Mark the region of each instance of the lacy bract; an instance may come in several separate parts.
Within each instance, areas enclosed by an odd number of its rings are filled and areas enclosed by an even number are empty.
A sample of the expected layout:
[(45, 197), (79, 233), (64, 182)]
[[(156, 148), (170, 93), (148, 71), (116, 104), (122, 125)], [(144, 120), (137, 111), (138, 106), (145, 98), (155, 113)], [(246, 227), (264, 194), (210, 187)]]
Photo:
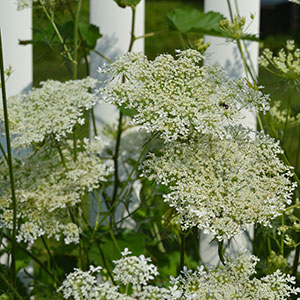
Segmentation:
[[(33, 142), (42, 142), (46, 137), (50, 135), (54, 137), (58, 140), (71, 132), (76, 124), (82, 125), (84, 121), (83, 113), (95, 105), (98, 100), (90, 91), (96, 85), (96, 80), (90, 78), (86, 78), (81, 80), (73, 80), (62, 83), (58, 81), (50, 80), (41, 83), (42, 87), (33, 89), (26, 95), (19, 94), (8, 99), (9, 121), (10, 130), (14, 137), (12, 144), (13, 147), (27, 147)], [(0, 120), (3, 121), (3, 113), (1, 108)]]
[[(81, 197), (87, 191), (91, 191), (100, 187), (101, 182), (106, 181), (106, 176), (111, 172), (103, 164), (98, 154), (102, 151), (103, 143), (101, 140), (96, 140), (90, 144), (88, 140), (84, 140), (82, 146), (84, 150), (78, 153), (76, 162), (74, 162), (71, 148), (67, 145), (63, 148), (58, 149), (45, 147), (38, 151), (33, 155), (26, 157), (21, 160), (14, 159), (14, 168), (17, 202), (18, 219), (21, 225), (17, 233), (17, 241), (33, 242), (40, 236), (44, 235), (58, 239), (63, 235), (65, 243), (79, 242), (79, 228), (72, 221), (70, 217), (70, 209), (81, 201)], [(6, 161), (2, 161), (0, 176), (0, 207), (2, 212), (0, 218), (0, 223), (1, 227), (12, 228), (12, 219), (13, 213), (11, 207), (11, 194), (9, 180), (9, 173)], [(65, 163), (61, 162), (60, 150)]]
[[(240, 111), (245, 108), (265, 111), (268, 106), (268, 98), (258, 91), (253, 89), (245, 80), (230, 80), (221, 68), (208, 65), (201, 67), (203, 56), (195, 50), (187, 50), (178, 53), (176, 59), (170, 55), (160, 55), (153, 61), (149, 61), (142, 53), (126, 53), (110, 66), (99, 71), (109, 76), (106, 87), (100, 90), (106, 102), (123, 106), (134, 111), (133, 123), (140, 125), (149, 132), (160, 132), (163, 139), (168, 141), (188, 138), (194, 133), (207, 133), (221, 137), (226, 136), (225, 126), (241, 118)], [(120, 78), (126, 79), (121, 81)]]
[(261, 223), (267, 225), (269, 221), (279, 215), (287, 204), (291, 202), (292, 193), (296, 186), (290, 181), (292, 174), (289, 167), (285, 166), (277, 156), (283, 151), (270, 137), (258, 133), (255, 140), (250, 139), (250, 131), (239, 126), (229, 127), (227, 133), (231, 137), (223, 140), (211, 135), (200, 135), (197, 140), (191, 140), (187, 142), (181, 142), (177, 141), (166, 144), (160, 155), (150, 154), (144, 165), (144, 176), (170, 187), (170, 192), (164, 196), (165, 201), (178, 212), (183, 230), (194, 226), (216, 235), (219, 239), (230, 238), (245, 229), (246, 224)]
[[(122, 260), (114, 261), (115, 265), (113, 272), (118, 278), (123, 277), (127, 278), (125, 282), (121, 281), (121, 285), (113, 285), (108, 281), (104, 281), (102, 277), (96, 275), (100, 272), (102, 268), (90, 266), (90, 270), (86, 272), (76, 269), (71, 274), (67, 275), (66, 279), (62, 284), (58, 291), (62, 293), (65, 299), (84, 300), (133, 300), (137, 299), (144, 300), (231, 300), (235, 299), (244, 300), (281, 300), (288, 299), (290, 295), (299, 293), (299, 289), (294, 288), (295, 279), (278, 271), (271, 275), (259, 279), (252, 278), (255, 273), (255, 266), (258, 260), (255, 256), (249, 256), (246, 252), (242, 253), (234, 260), (228, 260), (225, 267), (220, 266), (207, 272), (201, 267), (194, 271), (185, 268), (177, 278), (171, 277), (171, 281), (169, 287), (164, 287), (148, 284), (155, 277), (146, 275), (149, 269), (154, 270), (156, 267), (148, 262), (150, 258), (146, 258), (142, 255), (138, 256), (128, 256), (129, 251), (124, 251)], [(124, 290), (123, 286), (132, 287), (132, 290), (127, 288)], [(135, 262), (131, 266), (130, 262)], [(156, 271), (153, 275), (158, 275)], [(118, 280), (115, 276), (113, 280)]]

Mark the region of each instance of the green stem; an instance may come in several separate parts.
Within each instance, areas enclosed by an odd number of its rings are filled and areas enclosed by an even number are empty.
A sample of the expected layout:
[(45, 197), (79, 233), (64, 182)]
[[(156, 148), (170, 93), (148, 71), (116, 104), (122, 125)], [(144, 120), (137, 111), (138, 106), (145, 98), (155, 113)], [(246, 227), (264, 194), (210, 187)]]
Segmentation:
[(58, 266), (55, 260), (52, 255), (50, 250), (43, 236), (41, 236), (41, 239), (44, 246), (47, 252), (49, 260), (53, 265), (58, 272)]
[(56, 145), (61, 159), (61, 161), (64, 167), (65, 171), (69, 171), (68, 170), (65, 160), (64, 156), (58, 141), (56, 141)]
[(98, 136), (97, 128), (96, 123), (95, 117), (94, 108), (91, 108), (90, 113), (91, 113), (92, 121), (94, 132), (94, 136)]
[(7, 163), (8, 165), (8, 158), (4, 149), (1, 143), (0, 144), (0, 149), (3, 155), (3, 156)]
[(44, 4), (43, 0), (39, 0), (39, 1), (46, 16), (50, 22), (61, 43), (63, 47), (65, 52), (66, 52), (68, 58), (73, 64), (73, 59), (71, 55), (70, 51), (66, 45), (55, 23), (53, 19), (49, 14)]
[(122, 188), (115, 200), (112, 202), (111, 206), (108, 211), (104, 215), (100, 222), (100, 225), (114, 209), (118, 202), (118, 201), (121, 197), (127, 186), (128, 182), (130, 182), (131, 178), (138, 167), (148, 148), (152, 140), (153, 136), (151, 136), (145, 145), (139, 157), (131, 171), (125, 183), (124, 183)]
[(229, 11), (231, 22), (233, 22), (233, 14), (231, 5), (230, 0), (227, 0), (227, 4)]
[(218, 255), (220, 259), (220, 260), (225, 267), (226, 262), (225, 264), (224, 254), (223, 243), (224, 243), (223, 240), (221, 241), (217, 241), (218, 245)]
[(14, 177), (12, 155), (11, 144), (9, 126), (9, 122), (7, 105), (6, 90), (4, 68), (4, 63), (3, 54), (2, 41), (1, 28), (0, 31), (0, 67), (1, 79), (2, 101), (4, 117), (5, 130), (7, 149), (7, 158), (9, 170), (10, 183), (11, 189), (12, 202), (13, 218), (13, 224), (11, 244), (12, 244), (11, 251), (11, 281), (14, 288), (16, 287), (16, 271), (15, 256), (17, 244), (16, 241), (17, 217), (17, 203), (15, 189), (15, 181)]
[(292, 273), (293, 276), (296, 276), (297, 275), (297, 271), (299, 262), (300, 250), (300, 233), (298, 233), (297, 238), (297, 242), (298, 246), (296, 248), (293, 264)]
[(289, 82), (289, 89), (288, 102), (287, 113), (285, 123), (283, 136), (282, 141), (282, 145), (286, 144), (285, 143), (286, 136), (287, 130), (287, 128), (289, 117), (291, 105), (292, 94), (293, 90), (293, 86), (292, 82)]
[(105, 60), (110, 63), (113, 63), (113, 61), (108, 58), (104, 55), (95, 49), (87, 48), (89, 50), (95, 53), (101, 57)]
[(97, 242), (97, 244), (102, 260), (104, 266), (113, 284), (116, 285), (116, 284), (113, 277), (107, 264), (105, 256), (99, 242)]
[[(284, 257), (284, 235), (282, 232), (281, 236), (280, 245), (280, 251), (282, 256)], [(284, 214), (282, 214), (281, 217), (281, 226), (284, 226), (285, 224)]]
[[(88, 55), (84, 46), (82, 46), (82, 49), (85, 62), (86, 70), (87, 77), (89, 74), (89, 68)], [(75, 23), (76, 16), (75, 15), (73, 11), (72, 6), (70, 2), (70, 0), (67, 0), (67, 3), (74, 22)], [(78, 33), (80, 40), (81, 44), (84, 45), (84, 41), (81, 33), (78, 27)]]
[(77, 132), (75, 127), (74, 126), (73, 137), (73, 151), (74, 151), (73, 155), (73, 159), (76, 163), (77, 159)]
[(119, 168), (118, 164), (119, 152), (121, 140), (122, 128), (123, 114), (121, 110), (120, 109), (119, 116), (118, 127), (117, 132), (117, 136), (115, 150), (113, 159), (114, 165), (114, 186), (112, 198), (112, 203), (114, 203), (116, 199), (119, 185)]
[(15, 288), (16, 287), (12, 286), (3, 274), (2, 270), (1, 272), (0, 270), (0, 277), (2, 281), (3, 279), (3, 281), (14, 295), (14, 299), (23, 300), (23, 298), (18, 292)]
[[(113, 159), (114, 163), (114, 186), (112, 198), (112, 204), (115, 203), (119, 186), (120, 181), (119, 180), (119, 168), (118, 166), (119, 152), (121, 140), (122, 128), (123, 118), (123, 114), (121, 110), (120, 109), (119, 115), (118, 128), (117, 133), (117, 137), (114, 155)], [(129, 45), (128, 52), (131, 52), (136, 38), (135, 37), (134, 28), (135, 30), (135, 21), (136, 11), (135, 7), (132, 7), (132, 12), (131, 33), (131, 37)], [(112, 212), (112, 217), (111, 219), (113, 223), (114, 221), (114, 215), (113, 217), (114, 209)], [(124, 82), (125, 78), (123, 77), (122, 81)]]
[(271, 242), (270, 235), (268, 235), (267, 238), (267, 246), (269, 254), (270, 256), (272, 251)]
[(299, 131), (298, 144), (297, 149), (297, 153), (296, 151), (297, 155), (296, 158), (295, 171), (296, 173), (299, 172), (299, 165), (300, 149), (300, 129), (298, 129)]
[[(38, 258), (26, 249), (26, 248), (19, 244), (18, 247), (18, 248), (31, 258), (46, 272), (53, 280), (55, 283), (55, 278), (45, 266)], [(9, 236), (4, 233), (3, 232), (3, 236), (10, 241), (11, 241), (11, 238)]]
[(184, 267), (185, 263), (185, 253), (186, 241), (186, 237), (184, 233), (181, 233), (180, 236), (180, 271), (182, 271)]
[(78, 26), (80, 13), (82, 2), (82, 0), (79, 0), (78, 3), (75, 17), (74, 24), (74, 38), (73, 51), (74, 55), (73, 60), (73, 79), (75, 80), (77, 79), (78, 67)]

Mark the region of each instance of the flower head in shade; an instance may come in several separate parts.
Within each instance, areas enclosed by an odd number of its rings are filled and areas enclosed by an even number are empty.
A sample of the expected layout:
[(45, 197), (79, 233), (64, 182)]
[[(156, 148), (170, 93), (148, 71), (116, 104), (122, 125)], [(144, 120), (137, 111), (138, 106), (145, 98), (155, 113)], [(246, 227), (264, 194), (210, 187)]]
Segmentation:
[[(33, 142), (42, 142), (48, 136), (52, 136), (58, 140), (73, 131), (74, 126), (79, 123), (81, 126), (84, 122), (83, 113), (95, 105), (98, 101), (95, 95), (89, 91), (96, 85), (96, 80), (90, 78), (86, 78), (81, 80), (73, 80), (62, 83), (58, 81), (50, 80), (41, 83), (42, 88), (35, 88), (26, 95), (19, 94), (8, 99), (8, 104), (10, 128), (14, 138), (12, 143), (14, 147), (19, 147), (23, 148), (28, 146)], [(3, 121), (2, 109), (0, 112), (0, 121)]]
[(289, 299), (291, 295), (300, 293), (300, 289), (292, 286), (295, 284), (295, 278), (285, 274), (278, 270), (274, 273), (260, 279), (252, 278), (255, 273), (255, 266), (258, 260), (254, 255), (250, 256), (244, 252), (238, 255), (236, 259), (232, 260), (228, 260), (224, 267), (220, 266), (205, 272), (203, 266), (198, 267), (197, 271), (192, 271), (185, 268), (177, 278), (172, 278), (171, 283), (176, 296), (181, 290), (181, 297), (178, 299), (187, 300), (209, 299), (218, 300), (231, 300), (235, 299), (260, 300), (278, 300)]
[[(245, 108), (251, 109), (264, 110), (268, 107), (268, 98), (263, 96), (261, 92), (254, 90), (245, 80), (230, 80), (222, 69), (216, 66), (205, 65), (201, 67), (203, 56), (195, 50), (178, 51), (176, 58), (169, 55), (160, 55), (154, 61), (150, 61), (141, 53), (128, 53), (122, 56), (110, 66), (99, 71), (109, 75), (106, 87), (100, 90), (104, 97), (105, 101), (111, 103), (131, 109), (135, 112), (132, 122), (141, 126), (149, 132), (160, 132), (163, 139), (167, 141), (189, 138), (196, 133), (206, 133), (221, 137), (225, 135), (225, 127), (241, 118), (240, 111)], [(122, 77), (126, 79), (121, 82), (117, 79)]]
[[(58, 240), (63, 237), (66, 244), (79, 242), (80, 229), (72, 221), (70, 217), (69, 210), (81, 201), (81, 197), (86, 192), (99, 188), (102, 182), (105, 181), (111, 170), (103, 165), (99, 155), (103, 147), (103, 142), (98, 139), (90, 143), (86, 140), (83, 141), (83, 150), (77, 154), (77, 159), (74, 163), (70, 150), (66, 146), (62, 150), (65, 160), (65, 167), (61, 162), (58, 150), (45, 147), (41, 149), (33, 155), (14, 161), (14, 170), (17, 201), (17, 217), (21, 224), (17, 232), (17, 241), (32, 242), (41, 236), (53, 237)], [(0, 224), (1, 228), (12, 228), (12, 222), (11, 193), (9, 182), (9, 171), (6, 163), (3, 160), (0, 169), (0, 205), (1, 209)]]
[(286, 205), (290, 203), (293, 191), (295, 187), (290, 178), (292, 174), (289, 167), (283, 164), (277, 155), (283, 152), (277, 143), (271, 138), (258, 132), (256, 140), (251, 140), (250, 131), (240, 126), (235, 126), (227, 128), (227, 133), (231, 137), (222, 140), (212, 135), (200, 135), (197, 140), (191, 140), (187, 142), (180, 142), (176, 141), (166, 144), (160, 155), (150, 154), (144, 165), (144, 176), (168, 186), (171, 191), (164, 196), (165, 201), (178, 212), (182, 228), (186, 229), (195, 226), (213, 234), (220, 240), (234, 236), (244, 230), (247, 224), (260, 223), (268, 225), (270, 220), (281, 214)]

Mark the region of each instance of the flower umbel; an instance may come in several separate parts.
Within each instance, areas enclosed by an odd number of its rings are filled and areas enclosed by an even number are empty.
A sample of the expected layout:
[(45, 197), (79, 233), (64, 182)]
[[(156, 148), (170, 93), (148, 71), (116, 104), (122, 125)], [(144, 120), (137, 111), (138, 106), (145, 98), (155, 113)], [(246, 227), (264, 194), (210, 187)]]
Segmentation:
[[(190, 138), (194, 133), (208, 133), (222, 138), (226, 133), (224, 128), (231, 123), (241, 119), (240, 111), (245, 108), (264, 111), (268, 106), (268, 98), (248, 85), (246, 80), (230, 80), (221, 68), (208, 65), (201, 67), (203, 57), (197, 50), (187, 50), (178, 52), (176, 59), (170, 55), (160, 55), (154, 61), (150, 61), (141, 53), (128, 53), (119, 58), (111, 67), (99, 71), (110, 76), (105, 88), (101, 90), (105, 98), (105, 102), (116, 104), (132, 110), (136, 113), (133, 117), (132, 123), (143, 126), (148, 132), (160, 132), (163, 139), (167, 141)], [(122, 84), (117, 79), (123, 76), (127, 79)]]
[(286, 205), (291, 202), (292, 193), (296, 186), (289, 180), (292, 175), (289, 167), (285, 166), (277, 156), (283, 150), (269, 137), (258, 133), (256, 140), (251, 140), (250, 131), (240, 126), (228, 127), (229, 138), (223, 140), (211, 135), (200, 135), (197, 140), (191, 140), (187, 142), (180, 142), (176, 141), (165, 145), (160, 155), (150, 154), (148, 159), (144, 164), (144, 175), (165, 185), (169, 186), (171, 192), (163, 196), (170, 206), (175, 208), (180, 216), (180, 222), (184, 230), (194, 226), (216, 235), (219, 240), (232, 237), (245, 229), (246, 224), (261, 223), (267, 225), (270, 220), (281, 214)]
[[(95, 86), (96, 80), (87, 77), (86, 79), (69, 81), (62, 83), (58, 81), (50, 80), (41, 83), (42, 88), (35, 88), (26, 95), (17, 95), (9, 98), (8, 103), (8, 107), (10, 114), (10, 128), (15, 137), (13, 140), (13, 147), (27, 147), (33, 142), (43, 142), (46, 136), (52, 135), (57, 141), (71, 132), (76, 124), (82, 125), (84, 122), (83, 113), (95, 105), (98, 100), (89, 90)], [(3, 118), (1, 109), (0, 120), (2, 121)]]

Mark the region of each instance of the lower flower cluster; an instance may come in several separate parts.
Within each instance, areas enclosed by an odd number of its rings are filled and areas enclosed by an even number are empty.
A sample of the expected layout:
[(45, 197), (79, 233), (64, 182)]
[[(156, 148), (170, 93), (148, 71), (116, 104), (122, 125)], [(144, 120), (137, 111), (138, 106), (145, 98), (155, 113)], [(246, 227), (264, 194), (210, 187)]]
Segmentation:
[(124, 300), (174, 300), (178, 299), (185, 300), (231, 300), (235, 299), (244, 300), (281, 300), (285, 299), (300, 292), (300, 289), (293, 287), (296, 279), (288, 275), (284, 274), (279, 270), (272, 274), (259, 279), (252, 278), (255, 273), (255, 267), (258, 260), (255, 256), (249, 254), (244, 251), (237, 256), (235, 260), (227, 260), (225, 266), (219, 266), (208, 271), (204, 270), (203, 266), (199, 267), (196, 271), (189, 270), (185, 267), (179, 276), (175, 278), (171, 277), (170, 284), (166, 287), (156, 286), (149, 283), (158, 273), (156, 267), (151, 263), (151, 259), (143, 256), (130, 256), (131, 252), (125, 249), (120, 260), (114, 261), (115, 266), (113, 272), (115, 285), (109, 281), (105, 281), (101, 274), (102, 268), (90, 266), (89, 271), (84, 272), (79, 269), (75, 269), (73, 273), (69, 274), (64, 281), (58, 291), (62, 293), (65, 299), (83, 300), (113, 300), (117, 299)]

